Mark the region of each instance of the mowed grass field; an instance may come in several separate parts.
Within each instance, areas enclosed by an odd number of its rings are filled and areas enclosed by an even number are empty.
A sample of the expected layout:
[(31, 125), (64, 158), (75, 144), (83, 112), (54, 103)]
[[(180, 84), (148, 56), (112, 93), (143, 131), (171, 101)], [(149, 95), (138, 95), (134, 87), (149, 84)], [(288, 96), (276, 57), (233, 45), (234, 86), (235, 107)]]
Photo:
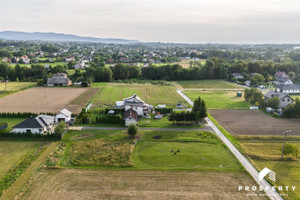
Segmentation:
[[(298, 158), (293, 161), (284, 161), (280, 160), (281, 154), (281, 150), (283, 143), (283, 137), (278, 137), (280, 136), (265, 138), (267, 137), (249, 136), (241, 136), (237, 138), (240, 142), (242, 148), (246, 154), (250, 157), (252, 161), (259, 170), (261, 170), (265, 167), (267, 167), (276, 173), (276, 181), (275, 183), (271, 181), (274, 185), (279, 186), (297, 186), (295, 191), (288, 190), (290, 191), (286, 192), (289, 196), (285, 199), (293, 200), (296, 199), (300, 199), (300, 189), (300, 159)], [(300, 150), (300, 137), (293, 136), (295, 137), (288, 138), (288, 143), (295, 144), (298, 148)], [(298, 155), (300, 155), (300, 151), (299, 151)]]
[[(172, 85), (155, 85), (147, 83), (145, 84), (138, 84), (110, 83), (102, 84), (104, 83), (97, 83), (93, 84), (93, 88), (100, 88), (100, 91), (92, 97), (91, 102), (94, 106), (92, 107), (96, 107), (115, 106), (115, 101), (121, 101), (125, 98), (132, 96), (134, 94), (138, 95), (145, 103), (148, 98), (148, 104), (155, 106), (159, 104), (164, 104), (171, 107), (175, 107), (177, 102), (178, 101), (182, 101), (182, 99), (176, 92), (176, 88)], [(147, 92), (148, 90), (148, 97), (147, 99)]]
[(56, 113), (64, 108), (68, 109), (75, 114), (80, 112), (82, 108), (88, 101), (92, 95), (98, 91), (97, 89), (89, 88), (65, 88), (67, 87), (59, 88), (58, 87), (52, 88), (39, 87), (35, 87), (29, 89), (0, 98), (0, 104), (1, 112), (9, 112), (13, 113), (22, 112), (30, 112), (34, 113), (47, 112)]
[[(213, 133), (196, 131), (148, 131), (142, 133), (142, 140), (137, 143), (132, 156), (134, 167), (139, 168), (154, 169), (158, 168), (175, 169), (189, 169), (231, 171), (242, 171), (242, 169), (238, 162), (230, 152), (225, 147), (222, 143)], [(161, 138), (156, 139), (158, 135)]]
[(243, 97), (237, 97), (237, 91), (226, 91), (212, 90), (208, 91), (194, 90), (187, 90), (182, 92), (185, 94), (193, 101), (200, 96), (202, 100), (204, 100), (208, 109), (249, 109), (250, 104), (249, 103), (244, 101), (244, 92), (242, 92)]
[(11, 131), (14, 128), (12, 127), (23, 121), (24, 120), (26, 119), (24, 118), (6, 118), (0, 117), (0, 123), (7, 123), (8, 127), (6, 129), (2, 130), (0, 130), (0, 135), (2, 131), (7, 132)]
[(16, 165), (19, 160), (32, 148), (35, 147), (33, 146), (39, 142), (25, 141), (0, 141), (0, 178), (10, 169), (15, 165)]
[[(35, 86), (37, 84), (34, 82), (8, 82), (6, 87), (6, 91), (13, 91), (20, 90), (24, 88), (27, 88), (31, 86)], [(5, 91), (5, 84), (6, 86), (5, 82), (1, 82), (0, 85), (0, 91)]]
[(235, 84), (233, 84), (229, 82), (221, 80), (193, 80), (191, 81), (177, 81), (177, 83), (183, 87), (185, 89), (193, 88), (210, 89), (242, 89), (244, 88)]
[(247, 199), (268, 199), (264, 197), (246, 196), (248, 194), (258, 194), (258, 192), (252, 192), (238, 191), (238, 185), (257, 185), (246, 172), (209, 172), (189, 171), (167, 170), (96, 170), (74, 169), (58, 169), (56, 170), (46, 170), (36, 179), (22, 199), (29, 200), (38, 200), (43, 199), (47, 200), (70, 199), (74, 200), (89, 199), (143, 199), (147, 200), (186, 199), (232, 200)]

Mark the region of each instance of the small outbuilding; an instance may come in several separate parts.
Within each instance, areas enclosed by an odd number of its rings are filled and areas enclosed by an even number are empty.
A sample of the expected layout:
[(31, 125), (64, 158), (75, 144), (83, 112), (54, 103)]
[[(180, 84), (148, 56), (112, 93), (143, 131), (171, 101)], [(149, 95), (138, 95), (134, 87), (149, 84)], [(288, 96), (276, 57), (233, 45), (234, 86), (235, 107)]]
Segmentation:
[(59, 112), (61, 113), (58, 113), (55, 117), (55, 123), (59, 123), (61, 121), (65, 121), (63, 122), (68, 123), (72, 120), (71, 119), (72, 112), (71, 112), (65, 108), (64, 109)]
[(138, 121), (138, 115), (136, 111), (132, 109), (128, 109), (128, 110), (124, 112), (124, 114), (125, 126), (129, 126), (130, 124), (134, 124), (138, 125), (137, 119)]
[(53, 87), (54, 86), (68, 86), (72, 85), (72, 81), (67, 77), (67, 74), (63, 73), (57, 73), (53, 75), (52, 78), (48, 78), (47, 82), (47, 86)]

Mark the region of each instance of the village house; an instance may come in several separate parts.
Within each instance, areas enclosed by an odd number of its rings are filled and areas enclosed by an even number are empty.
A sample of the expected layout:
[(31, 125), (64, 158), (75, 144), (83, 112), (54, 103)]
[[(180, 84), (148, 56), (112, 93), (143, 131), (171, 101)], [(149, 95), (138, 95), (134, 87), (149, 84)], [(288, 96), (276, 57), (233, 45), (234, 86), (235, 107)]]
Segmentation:
[(277, 97), (279, 98), (280, 102), (278, 107), (280, 108), (278, 109), (283, 109), (287, 107), (289, 104), (293, 104), (294, 100), (293, 98), (292, 98), (288, 95), (287, 94), (273, 91), (271, 91), (267, 92), (264, 96), (265, 102), (269, 102), (267, 101), (272, 98)]
[(132, 124), (138, 125), (138, 117), (137, 112), (132, 109), (130, 109), (124, 112), (125, 127), (126, 126), (130, 126), (128, 125)]
[(275, 83), (277, 85), (290, 85), (294, 83), (288, 78), (282, 77), (280, 77), (278, 78), (274, 81), (272, 82)]
[[(134, 94), (133, 96), (123, 99), (123, 103), (125, 111), (124, 115), (125, 125), (128, 124), (132, 123), (133, 119), (134, 121), (135, 119), (137, 124), (138, 115), (140, 117), (148, 117), (149, 114), (153, 108), (151, 105), (145, 103), (141, 98)], [(135, 114), (136, 112), (136, 116), (135, 118)]]
[(67, 77), (67, 74), (63, 73), (57, 73), (53, 75), (52, 78), (48, 78), (47, 82), (47, 86), (53, 87), (54, 86), (68, 86), (72, 85), (72, 81)]
[(30, 132), (33, 134), (53, 134), (54, 132), (55, 127), (54, 118), (53, 116), (45, 115), (40, 115), (34, 118), (29, 118), (25, 120), (13, 127), (12, 133), (25, 133)]
[(289, 85), (281, 84), (283, 85), (278, 85), (277, 84), (276, 89), (275, 91), (279, 93), (292, 94), (300, 94), (300, 86), (293, 84), (287, 84)]
[(231, 76), (236, 78), (237, 79), (244, 79), (244, 76), (238, 73), (232, 73)]
[(26, 64), (30, 64), (30, 60), (27, 55), (24, 55), (19, 58)]
[(82, 62), (79, 62), (74, 65), (74, 69), (83, 69), (88, 67), (89, 66), (85, 64), (87, 63), (85, 63), (81, 61)]
[(280, 72), (276, 72), (274, 76), (274, 77), (279, 78), (279, 77), (288, 78), (288, 75), (284, 72), (282, 71), (278, 71)]
[(55, 123), (60, 123), (58, 122), (63, 121), (68, 124), (69, 122), (70, 124), (71, 120), (72, 112), (71, 112), (65, 108), (64, 109), (59, 112), (61, 113), (58, 113), (55, 117)]
[(10, 64), (11, 60), (7, 57), (4, 57), (2, 60), (2, 62), (9, 62)]

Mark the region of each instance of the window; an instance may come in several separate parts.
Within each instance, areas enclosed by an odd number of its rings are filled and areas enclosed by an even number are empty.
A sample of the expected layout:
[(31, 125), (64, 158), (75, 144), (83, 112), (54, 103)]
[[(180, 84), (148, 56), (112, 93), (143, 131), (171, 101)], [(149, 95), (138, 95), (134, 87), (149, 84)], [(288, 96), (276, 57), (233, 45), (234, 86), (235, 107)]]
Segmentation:
[(287, 101), (290, 101), (290, 99), (287, 99)]
[(282, 102), (286, 101), (284, 100), (286, 99), (282, 99)]

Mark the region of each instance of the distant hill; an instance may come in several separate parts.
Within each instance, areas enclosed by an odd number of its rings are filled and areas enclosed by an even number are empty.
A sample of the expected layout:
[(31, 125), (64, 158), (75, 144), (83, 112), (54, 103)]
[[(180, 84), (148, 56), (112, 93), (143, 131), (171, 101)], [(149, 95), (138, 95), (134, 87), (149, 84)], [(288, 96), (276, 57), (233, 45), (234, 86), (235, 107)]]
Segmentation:
[(52, 41), (73, 42), (87, 42), (108, 43), (125, 44), (134, 43), (139, 43), (139, 41), (137, 40), (116, 39), (114, 38), (101, 38), (87, 37), (83, 37), (75, 35), (70, 34), (52, 33), (33, 32), (33, 33), (24, 32), (12, 31), (4, 31), (0, 32), (0, 37), (1, 39), (12, 40), (17, 40), (34, 41), (32, 40), (39, 41)]

